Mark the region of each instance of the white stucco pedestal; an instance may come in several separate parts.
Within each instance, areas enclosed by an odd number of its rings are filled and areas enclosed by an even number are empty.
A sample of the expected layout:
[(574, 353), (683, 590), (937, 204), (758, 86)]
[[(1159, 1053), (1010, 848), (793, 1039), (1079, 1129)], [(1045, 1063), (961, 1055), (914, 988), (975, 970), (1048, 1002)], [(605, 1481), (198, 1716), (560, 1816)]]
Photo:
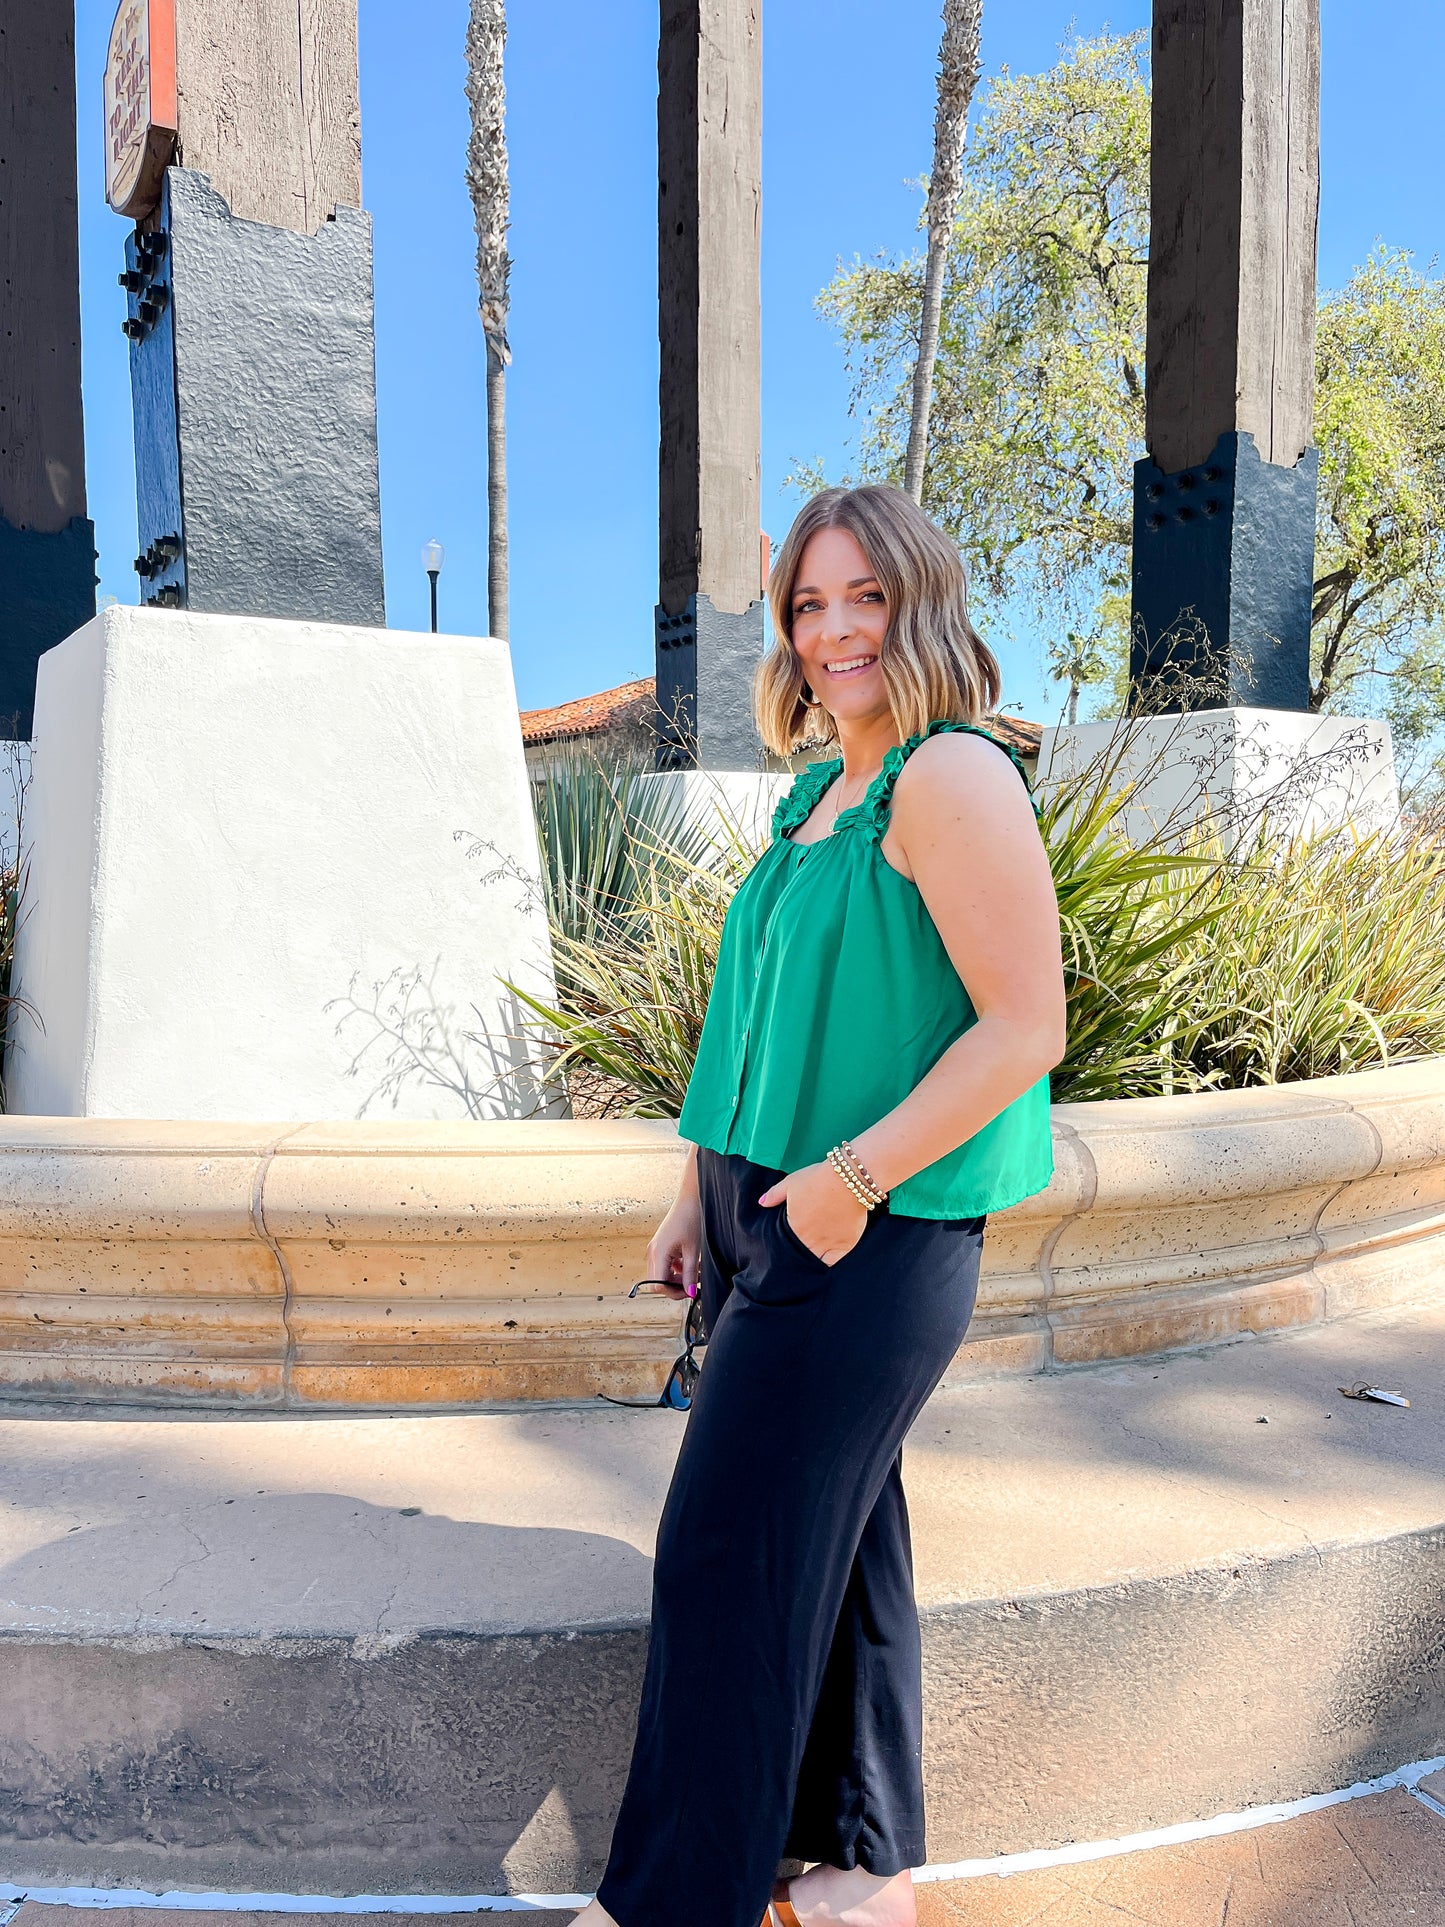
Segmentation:
[(770, 841), (773, 812), (779, 799), (795, 781), (792, 771), (727, 771), (696, 768), (658, 773), (649, 780), (670, 795), (680, 817), (704, 833), (715, 848), (725, 851), (735, 846), (758, 849)]
[(278, 1121), (392, 1115), (412, 1119), (527, 1115), (546, 1094), (506, 1073), (528, 1058), (515, 1001), (500, 977), (547, 994), (552, 978), (537, 851), (508, 647), (498, 641), (176, 611), (110, 608), (40, 659), (25, 837), (31, 862), (12, 987), (26, 1006), (13, 1019), (5, 1070), (8, 1108), (25, 1114)]
[(1118, 825), (1129, 841), (1180, 840), (1198, 823), (1218, 831), (1229, 842), (1248, 840), (1261, 825), (1279, 839), (1316, 835), (1349, 826), (1361, 835), (1394, 828), (1400, 807), (1389, 727), (1381, 720), (1245, 707), (1234, 707), (1044, 728), (1036, 778), (1041, 790), (1097, 768), (1114, 791), (1134, 786)]

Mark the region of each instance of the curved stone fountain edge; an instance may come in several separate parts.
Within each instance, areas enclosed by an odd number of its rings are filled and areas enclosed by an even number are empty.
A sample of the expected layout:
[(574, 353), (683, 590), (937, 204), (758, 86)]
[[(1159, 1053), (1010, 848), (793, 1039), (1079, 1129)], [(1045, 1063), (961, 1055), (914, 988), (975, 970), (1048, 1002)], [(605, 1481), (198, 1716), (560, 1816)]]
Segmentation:
[[(431, 1407), (478, 1402), (647, 1395), (677, 1348), (678, 1307), (624, 1298), (675, 1183), (681, 1146), (671, 1124), (635, 1121), (253, 1123), (4, 1117), (0, 1119), (0, 1393), (54, 1399), (283, 1407)], [(1405, 1300), (1445, 1257), (1445, 1059), (1273, 1088), (1056, 1106), (1056, 1173), (1048, 1190), (991, 1221), (977, 1315), (949, 1380), (1061, 1367), (1208, 1343)]]

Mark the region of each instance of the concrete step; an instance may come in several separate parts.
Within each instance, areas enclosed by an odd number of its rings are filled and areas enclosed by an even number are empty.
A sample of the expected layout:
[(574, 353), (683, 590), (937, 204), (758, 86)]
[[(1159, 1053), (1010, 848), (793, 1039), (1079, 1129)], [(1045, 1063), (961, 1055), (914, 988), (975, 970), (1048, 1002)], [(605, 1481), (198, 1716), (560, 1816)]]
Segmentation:
[[(12, 1406), (0, 1420), (0, 1865), (18, 1883), (301, 1892), (578, 1892), (596, 1879), (626, 1759), (644, 1646), (653, 1528), (683, 1422), (673, 1414), (597, 1406), (463, 1415), (252, 1417)], [(1445, 1293), (1422, 1302), (1203, 1351), (958, 1388), (934, 1398), (907, 1454), (927, 1669), (930, 1860), (940, 1862), (1098, 1839), (1344, 1786), (1445, 1748)], [(1347, 1400), (1335, 1389), (1363, 1378), (1404, 1392), (1409, 1411)]]
[[(917, 1888), (919, 1927), (1120, 1927), (1323, 1927), (1438, 1927), (1445, 1918), (1445, 1814), (1403, 1789), (1392, 1789), (1279, 1823), (1190, 1842), (1101, 1855), (1078, 1863), (995, 1876), (924, 1881)], [(165, 1916), (144, 1908), (48, 1903), (29, 1898), (19, 1908), (11, 1927), (167, 1927)], [(279, 1927), (276, 1911), (188, 1909), (175, 1927)], [(494, 1922), (494, 1914), (461, 1909), (443, 1916), (406, 1911), (404, 1905), (384, 1918), (383, 1927), (474, 1927)], [(348, 1916), (303, 1910), (284, 1914), (285, 1927), (339, 1927)], [(569, 1927), (572, 1909), (539, 1908), (519, 1917), (526, 1927)]]

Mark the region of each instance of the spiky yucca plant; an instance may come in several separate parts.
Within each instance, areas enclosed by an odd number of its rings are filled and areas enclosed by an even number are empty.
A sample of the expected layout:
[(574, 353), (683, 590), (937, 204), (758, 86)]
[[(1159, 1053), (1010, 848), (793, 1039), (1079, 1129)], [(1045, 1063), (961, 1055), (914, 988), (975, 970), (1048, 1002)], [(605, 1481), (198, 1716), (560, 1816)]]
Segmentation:
[(624, 937), (632, 933), (653, 885), (653, 872), (703, 862), (709, 839), (689, 818), (675, 789), (661, 783), (640, 756), (565, 745), (548, 755), (534, 778), (533, 794), (542, 860), (543, 889), (554, 942), (586, 944), (604, 936)]
[[(1184, 850), (1130, 846), (1117, 830), (1128, 799), (1105, 761), (1052, 790), (1040, 813), (1060, 906), (1069, 1017), (1068, 1048), (1051, 1082), (1060, 1101), (1167, 1094), (1314, 1078), (1445, 1051), (1445, 847), (1430, 834), (1320, 838), (1278, 846), (1264, 836), (1232, 854), (1200, 837)], [(675, 1117), (691, 1072), (728, 902), (754, 854), (736, 839), (723, 851), (674, 844), (656, 821), (624, 862), (627, 886), (608, 885), (609, 899), (625, 897), (626, 915), (552, 916), (559, 994), (555, 1007), (528, 998), (542, 1055), (567, 1074), (588, 1066), (605, 1080), (618, 1113)], [(602, 821), (616, 805), (598, 795), (573, 806)], [(597, 765), (568, 779), (581, 788), (609, 782)]]

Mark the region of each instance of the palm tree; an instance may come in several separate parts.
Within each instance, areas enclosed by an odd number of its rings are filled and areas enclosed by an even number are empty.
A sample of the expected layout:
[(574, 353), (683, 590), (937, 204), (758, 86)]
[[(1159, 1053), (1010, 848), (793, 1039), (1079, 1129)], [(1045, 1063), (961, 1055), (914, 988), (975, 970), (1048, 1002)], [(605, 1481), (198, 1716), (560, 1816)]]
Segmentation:
[(914, 370), (911, 423), (905, 468), (905, 490), (921, 504), (945, 270), (962, 186), (962, 163), (969, 108), (980, 70), (980, 32), (982, 0), (944, 0), (937, 86), (934, 160), (929, 179), (926, 213), (928, 239), (925, 282), (918, 354)]
[(509, 223), (509, 183), (505, 128), (505, 93), (503, 63), (506, 34), (505, 0), (472, 0), (466, 40), (467, 79), (466, 90), (472, 116), (466, 175), (476, 223), (479, 306), (486, 347), (487, 456), (489, 633), (502, 639), (508, 638), (509, 609), (505, 395), (505, 374), (512, 358), (507, 335), (511, 259), (506, 246)]
[(1069, 631), (1063, 640), (1053, 639), (1047, 645), (1046, 657), (1049, 676), (1055, 681), (1065, 683), (1068, 689), (1066, 720), (1071, 726), (1077, 722), (1079, 697), (1084, 687), (1107, 680), (1111, 669), (1111, 660), (1103, 637), (1095, 634), (1082, 635)]

